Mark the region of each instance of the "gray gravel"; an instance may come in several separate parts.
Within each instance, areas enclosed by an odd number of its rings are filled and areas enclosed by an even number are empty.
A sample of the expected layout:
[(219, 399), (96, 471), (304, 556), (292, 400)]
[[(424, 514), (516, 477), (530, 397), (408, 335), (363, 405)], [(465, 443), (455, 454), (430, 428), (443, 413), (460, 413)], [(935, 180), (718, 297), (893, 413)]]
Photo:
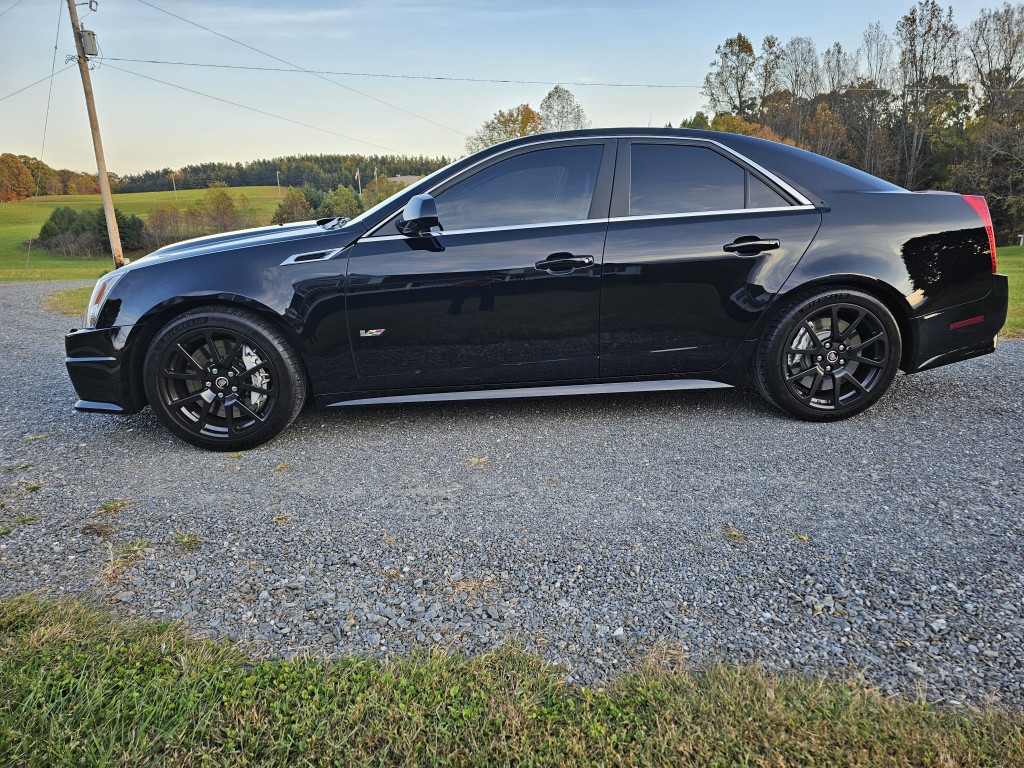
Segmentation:
[[(180, 620), (198, 634), (243, 640), (258, 654), (390, 654), (439, 645), (473, 653), (514, 639), (564, 667), (567, 678), (594, 685), (654, 648), (666, 659), (758, 661), (770, 668), (861, 677), (883, 690), (922, 694), (937, 702), (1024, 705), (1024, 407), (1022, 400), (1023, 343), (1004, 343), (995, 355), (897, 381), (894, 391), (871, 411), (845, 423), (820, 426), (789, 420), (746, 392), (736, 390), (371, 408), (305, 413), (281, 439), (239, 457), (201, 452), (170, 437), (147, 411), (128, 419), (76, 413), (63, 365), (62, 332), (74, 322), (38, 308), (50, 285), (0, 285), (0, 301), (8, 310), (0, 334), (4, 358), (0, 412), (0, 529), (0, 594), (98, 595), (120, 615)], [(121, 547), (140, 540), (146, 545), (115, 577), (108, 572)], [(125, 498), (126, 509), (103, 513), (100, 505)], [(193, 550), (180, 545), (181, 534), (199, 537)]]

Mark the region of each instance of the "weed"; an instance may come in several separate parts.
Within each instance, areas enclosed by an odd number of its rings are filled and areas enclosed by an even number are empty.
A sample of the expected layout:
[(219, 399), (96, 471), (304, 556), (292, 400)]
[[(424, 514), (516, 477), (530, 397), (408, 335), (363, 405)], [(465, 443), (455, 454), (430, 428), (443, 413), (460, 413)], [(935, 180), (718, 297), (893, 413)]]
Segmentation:
[(102, 538), (106, 538), (114, 532), (115, 530), (114, 526), (106, 523), (98, 522), (90, 522), (83, 526), (82, 531), (83, 534), (96, 536)]
[(13, 528), (9, 526), (0, 526), (0, 537), (4, 537), (9, 536), (13, 532)]
[(397, 543), (397, 539), (389, 534), (381, 534), (381, 540), (385, 543), (390, 546), (395, 546)]
[(724, 526), (723, 533), (726, 539), (730, 541), (743, 541), (747, 539), (747, 536), (743, 532), (736, 528), (731, 526)]
[(14, 472), (30, 468), (31, 468), (35, 465), (32, 463), (26, 462), (21, 464), (3, 466), (2, 470), (6, 472)]
[(292, 516), (288, 514), (282, 514), (272, 518), (271, 522), (275, 525), (282, 525), (292, 518)]
[(16, 525), (25, 525), (29, 524), (33, 522), (39, 518), (39, 516), (35, 514), (26, 514), (17, 517), (14, 521)]
[(42, 482), (37, 481), (33, 481), (24, 484), (20, 487), (18, 492), (24, 494), (34, 493), (40, 490), (44, 487)]
[(229, 460), (236, 460), (242, 458), (243, 454), (242, 452), (233, 452), (235, 453), (228, 454), (226, 458)]
[(453, 590), (453, 594), (464, 593), (469, 597), (477, 597), (481, 595), (486, 591), (492, 590), (498, 587), (497, 579), (493, 575), (485, 574), (484, 575), (463, 577), (453, 581), (449, 576), (449, 583)]
[(475, 468), (483, 468), (489, 465), (490, 461), (489, 457), (485, 456), (483, 457), (472, 457), (465, 459), (468, 466)]
[(114, 498), (101, 503), (97, 509), (98, 514), (114, 515), (122, 511), (127, 509), (131, 506), (130, 502), (122, 498)]
[(277, 472), (283, 472), (290, 468), (290, 463), (286, 461), (282, 461), (277, 465), (272, 468), (272, 471)]
[(23, 438), (21, 442), (24, 444), (28, 444), (43, 440), (48, 438), (56, 434), (55, 432), (49, 432), (36, 435), (30, 435)]
[(195, 534), (179, 533), (174, 536), (173, 543), (184, 550), (193, 550), (198, 548), (201, 541), (199, 536)]
[(796, 532), (796, 531), (791, 530), (787, 532), (792, 538), (801, 543), (810, 543), (810, 535)]
[(109, 562), (102, 575), (106, 583), (113, 583), (119, 578), (126, 568), (139, 559), (144, 556), (145, 549), (149, 547), (149, 542), (142, 539), (136, 539), (115, 548), (108, 540)]

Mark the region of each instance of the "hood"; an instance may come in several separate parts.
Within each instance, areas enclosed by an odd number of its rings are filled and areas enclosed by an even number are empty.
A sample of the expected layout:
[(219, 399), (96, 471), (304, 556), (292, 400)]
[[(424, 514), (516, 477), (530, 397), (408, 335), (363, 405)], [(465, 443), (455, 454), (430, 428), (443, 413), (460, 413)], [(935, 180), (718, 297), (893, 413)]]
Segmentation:
[(299, 241), (306, 239), (331, 238), (330, 247), (339, 248), (350, 244), (367, 231), (358, 221), (336, 229), (327, 229), (312, 221), (263, 227), (205, 236), (167, 245), (133, 262), (130, 266), (140, 265), (171, 257), (185, 257), (258, 246), (271, 245), (278, 242)]

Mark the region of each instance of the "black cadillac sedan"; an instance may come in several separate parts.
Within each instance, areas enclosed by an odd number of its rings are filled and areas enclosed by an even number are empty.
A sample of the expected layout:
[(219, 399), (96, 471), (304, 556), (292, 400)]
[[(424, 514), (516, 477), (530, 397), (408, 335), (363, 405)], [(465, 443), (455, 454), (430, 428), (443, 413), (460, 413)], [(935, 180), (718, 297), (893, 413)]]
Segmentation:
[(283, 431), (308, 401), (322, 408), (380, 403), (738, 386), (749, 380), (770, 403), (799, 418), (823, 422), (853, 416), (881, 398), (899, 370), (912, 373), (992, 352), (1007, 312), (1007, 278), (997, 273), (993, 229), (983, 197), (914, 193), (828, 159), (785, 145), (738, 135), (688, 130), (616, 129), (536, 135), (499, 144), (436, 172), (353, 220), (324, 220), (206, 237), (165, 247), (98, 280), (82, 328), (66, 336), (67, 367), (84, 412), (133, 413), (148, 405), (174, 434), (205, 449), (236, 450), (261, 444)]

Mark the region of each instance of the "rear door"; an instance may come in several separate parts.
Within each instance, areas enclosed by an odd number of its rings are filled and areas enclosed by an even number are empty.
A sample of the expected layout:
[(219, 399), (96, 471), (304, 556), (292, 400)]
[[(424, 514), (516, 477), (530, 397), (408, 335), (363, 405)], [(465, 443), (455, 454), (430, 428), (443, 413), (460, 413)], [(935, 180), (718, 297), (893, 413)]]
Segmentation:
[(752, 328), (808, 246), (820, 225), (820, 213), (805, 199), (769, 173), (712, 141), (639, 138), (620, 140), (602, 280), (601, 313), (601, 377), (667, 375), (710, 371), (725, 363)]

